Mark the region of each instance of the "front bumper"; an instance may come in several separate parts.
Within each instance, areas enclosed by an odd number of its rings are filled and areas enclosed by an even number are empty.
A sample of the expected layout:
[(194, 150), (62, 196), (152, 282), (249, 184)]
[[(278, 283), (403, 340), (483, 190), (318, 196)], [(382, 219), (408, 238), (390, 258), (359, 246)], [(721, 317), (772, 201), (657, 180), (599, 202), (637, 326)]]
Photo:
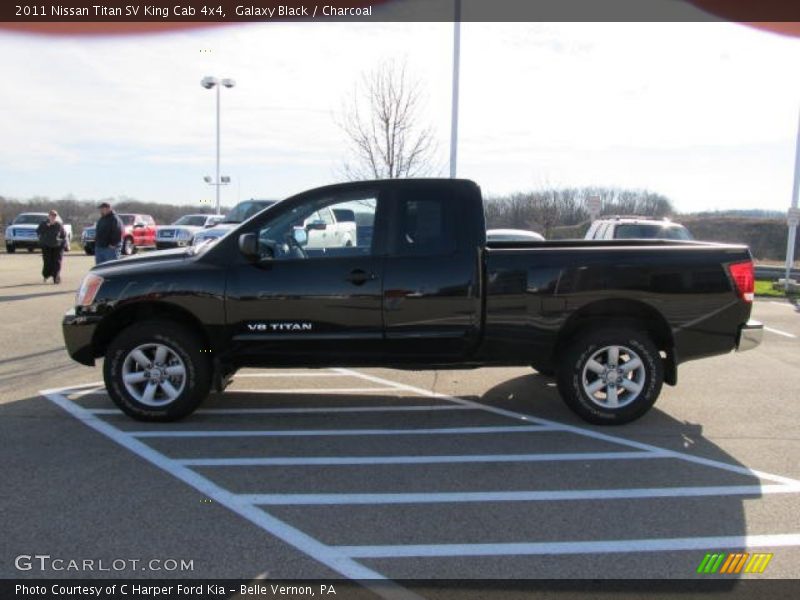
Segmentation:
[(173, 249), (181, 247), (187, 247), (191, 245), (191, 240), (171, 240), (169, 241), (156, 239), (156, 247), (158, 250), (165, 249)]
[(89, 315), (77, 315), (73, 307), (64, 316), (62, 322), (62, 330), (67, 351), (72, 359), (87, 366), (94, 366), (95, 362), (93, 339), (100, 317)]
[(9, 246), (17, 248), (40, 248), (40, 244), (38, 239), (29, 239), (31, 238), (19, 239), (10, 238), (6, 240), (6, 246)]
[(761, 344), (763, 336), (763, 324), (757, 321), (751, 320), (739, 328), (736, 346), (737, 351), (746, 351), (754, 348)]

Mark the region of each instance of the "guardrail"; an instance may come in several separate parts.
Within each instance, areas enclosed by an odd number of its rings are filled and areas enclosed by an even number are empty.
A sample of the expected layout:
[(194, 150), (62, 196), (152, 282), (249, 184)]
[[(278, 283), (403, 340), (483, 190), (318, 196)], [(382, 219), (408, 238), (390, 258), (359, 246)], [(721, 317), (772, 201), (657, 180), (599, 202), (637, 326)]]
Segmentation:
[[(777, 266), (755, 265), (755, 276), (757, 280), (776, 280), (785, 276), (785, 267), (781, 266)], [(800, 269), (791, 269), (790, 273), (791, 279), (800, 280)]]

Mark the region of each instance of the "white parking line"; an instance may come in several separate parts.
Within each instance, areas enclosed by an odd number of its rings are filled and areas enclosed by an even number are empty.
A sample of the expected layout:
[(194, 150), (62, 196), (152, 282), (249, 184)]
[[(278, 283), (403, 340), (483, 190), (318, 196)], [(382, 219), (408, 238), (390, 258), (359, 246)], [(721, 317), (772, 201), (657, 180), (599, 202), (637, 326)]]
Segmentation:
[[(216, 409), (198, 409), (194, 414), (222, 415), (271, 415), (349, 413), (413, 412), (474, 410), (478, 409), (465, 406), (450, 404), (440, 405), (419, 405), (385, 406), (341, 407), (311, 407), (289, 408), (238, 408)], [(93, 415), (119, 415), (124, 414), (118, 409), (88, 409)]]
[(207, 458), (178, 459), (178, 462), (186, 466), (298, 466), (321, 465), (374, 465), (407, 464), (490, 463), (567, 461), (620, 460), (665, 458), (666, 456), (651, 452), (609, 452), (605, 453), (558, 453), (478, 455), (448, 455), (402, 456), (295, 457)]
[(545, 555), (647, 552), (656, 552), (718, 548), (744, 548), (796, 546), (800, 545), (800, 534), (774, 534), (772, 535), (755, 535), (652, 539), (612, 540), (571, 542), (511, 543), (475, 544), (440, 544), (381, 546), (338, 546), (339, 550), (354, 558), (447, 557)]
[(105, 394), (105, 388), (102, 386), (98, 387), (94, 387), (90, 389), (80, 391), (69, 394), (74, 399), (90, 395), (98, 395)]
[(693, 497), (730, 496), (760, 496), (764, 494), (781, 494), (800, 493), (800, 487), (777, 484), (763, 485), (680, 487), (568, 490), (519, 491), (391, 493), (345, 493), (309, 494), (244, 494), (240, 496), (243, 501), (259, 505), (346, 505), (367, 504), (371, 505), (451, 503), (560, 501)]
[(329, 372), (297, 373), (288, 372), (280, 373), (237, 373), (234, 375), (234, 379), (239, 378), (293, 378), (301, 377), (305, 378), (314, 377), (346, 377), (346, 374), (332, 372), (328, 371)]
[(421, 429), (357, 429), (335, 430), (188, 430), (151, 430), (126, 432), (131, 436), (139, 438), (219, 437), (287, 437), (310, 436), (352, 436), (375, 435), (443, 435), (513, 433), (540, 431), (547, 431), (551, 428), (536, 425), (537, 426), (485, 427), (435, 428)]
[(244, 390), (230, 390), (230, 392), (240, 394), (256, 394), (260, 395), (269, 394), (323, 394), (327, 395), (334, 394), (350, 394), (371, 393), (382, 392), (380, 393), (395, 392), (398, 390), (392, 387), (387, 387), (377, 388), (373, 387), (371, 388), (290, 388), (284, 389), (276, 388), (252, 390), (248, 389)]
[(793, 339), (798, 337), (794, 334), (793, 334), (777, 329), (765, 326), (764, 325), (764, 329), (769, 332), (786, 337), (791, 338)]
[(729, 471), (748, 475), (793, 486), (800, 486), (800, 481), (793, 479), (723, 462), (658, 447), (652, 445), (602, 433), (592, 430), (548, 420), (530, 415), (448, 395), (405, 384), (397, 383), (387, 379), (347, 369), (336, 369), (340, 372), (348, 372), (369, 381), (386, 385), (395, 385), (397, 389), (416, 393), (429, 397), (447, 400), (465, 406), (470, 406), (517, 420), (529, 423), (537, 423), (554, 431), (571, 432), (582, 436), (644, 450), (665, 453), (672, 457), (694, 463)]
[[(386, 579), (383, 575), (356, 562), (334, 547), (328, 546), (250, 503), (244, 502), (239, 496), (228, 491), (188, 468), (169, 458), (126, 433), (107, 423), (63, 396), (63, 388), (40, 392), (48, 399), (91, 428), (106, 436), (118, 444), (197, 490), (207, 497), (236, 513), (270, 534), (292, 546), (345, 577), (361, 581), (368, 588), (387, 600), (406, 600), (420, 597)], [(370, 583), (364, 580), (383, 580)]]

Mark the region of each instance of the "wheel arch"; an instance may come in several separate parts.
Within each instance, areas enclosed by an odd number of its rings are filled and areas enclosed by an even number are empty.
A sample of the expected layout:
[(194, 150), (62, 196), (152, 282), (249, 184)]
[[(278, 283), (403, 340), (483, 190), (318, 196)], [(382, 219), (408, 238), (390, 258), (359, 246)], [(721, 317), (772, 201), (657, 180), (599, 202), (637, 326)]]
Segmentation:
[(664, 366), (664, 382), (670, 385), (677, 384), (677, 364), (674, 347), (674, 339), (671, 328), (662, 314), (654, 307), (642, 301), (621, 299), (606, 299), (590, 303), (580, 308), (571, 315), (560, 330), (554, 351), (554, 363), (557, 363), (558, 358), (570, 342), (584, 331), (602, 326), (615, 325), (625, 325), (644, 329), (650, 336), (659, 351), (665, 354), (662, 358)]
[(103, 356), (111, 342), (118, 333), (127, 327), (139, 321), (162, 319), (182, 324), (201, 337), (203, 343), (210, 348), (210, 340), (207, 332), (201, 321), (196, 316), (186, 309), (170, 303), (150, 301), (146, 302), (138, 302), (124, 305), (105, 316), (97, 327), (92, 340), (92, 344), (95, 356)]

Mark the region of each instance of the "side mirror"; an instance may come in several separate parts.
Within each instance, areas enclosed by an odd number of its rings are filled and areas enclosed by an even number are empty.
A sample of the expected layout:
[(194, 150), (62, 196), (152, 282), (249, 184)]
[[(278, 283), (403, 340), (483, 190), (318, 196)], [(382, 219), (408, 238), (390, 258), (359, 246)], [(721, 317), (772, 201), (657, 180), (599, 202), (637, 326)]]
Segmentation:
[(313, 230), (325, 230), (327, 226), (325, 222), (321, 221), (314, 221), (310, 223), (306, 226), (306, 230), (310, 231)]
[(300, 246), (305, 246), (308, 241), (308, 235), (305, 229), (301, 227), (295, 227), (293, 230), (293, 237), (296, 243)]
[(238, 243), (240, 251), (243, 255), (249, 258), (259, 258), (258, 249), (258, 240), (255, 233), (244, 233), (239, 236)]

